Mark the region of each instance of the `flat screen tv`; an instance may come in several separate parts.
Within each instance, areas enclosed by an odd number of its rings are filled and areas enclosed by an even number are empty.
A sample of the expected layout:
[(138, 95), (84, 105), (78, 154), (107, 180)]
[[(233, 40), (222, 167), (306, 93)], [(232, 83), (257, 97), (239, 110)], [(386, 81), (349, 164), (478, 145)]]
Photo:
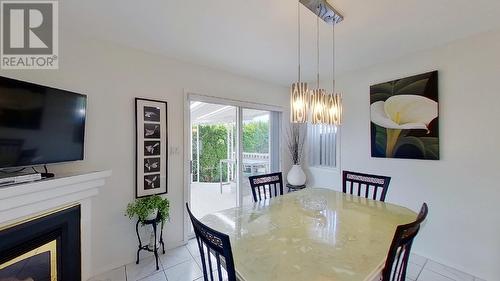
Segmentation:
[(72, 92), (7, 78), (0, 76), (0, 169), (16, 167), (26, 167), (54, 163), (83, 160), (84, 154), (84, 140), (86, 113), (86, 96)]

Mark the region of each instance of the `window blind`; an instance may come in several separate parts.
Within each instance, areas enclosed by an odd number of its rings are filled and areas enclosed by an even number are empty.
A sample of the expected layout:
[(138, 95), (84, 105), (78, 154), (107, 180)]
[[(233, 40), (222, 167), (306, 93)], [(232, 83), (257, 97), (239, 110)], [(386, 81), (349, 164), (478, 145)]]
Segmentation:
[(337, 127), (333, 125), (319, 124), (308, 124), (308, 136), (309, 158), (309, 162), (310, 166), (332, 167), (336, 167), (336, 151)]

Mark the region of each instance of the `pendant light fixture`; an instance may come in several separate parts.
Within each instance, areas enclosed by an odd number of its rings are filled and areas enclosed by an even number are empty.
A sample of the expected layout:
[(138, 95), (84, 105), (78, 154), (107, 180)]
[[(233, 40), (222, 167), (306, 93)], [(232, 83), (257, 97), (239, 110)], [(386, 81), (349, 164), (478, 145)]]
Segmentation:
[(332, 45), (332, 93), (327, 95), (325, 101), (325, 123), (330, 125), (334, 125), (338, 126), (342, 124), (342, 93), (336, 93), (335, 88), (335, 28), (335, 21), (332, 27), (332, 40), (333, 44)]
[[(299, 0), (298, 15), (298, 81), (292, 84), (291, 91), (291, 123), (304, 123), (308, 122), (315, 124), (341, 125), (342, 121), (342, 95), (335, 91), (335, 33), (335, 25), (339, 23), (345, 18), (337, 11), (325, 0)], [(306, 83), (301, 81), (301, 52), (300, 45), (301, 41), (300, 24), (300, 4), (302, 4), (314, 13), (317, 17), (317, 85), (315, 89), (309, 91)], [(319, 20), (320, 18), (328, 24), (332, 24), (333, 56), (332, 65), (333, 71), (332, 76), (332, 94), (327, 94), (325, 89), (320, 88), (320, 32)]]
[(320, 87), (320, 58), (319, 29), (319, 16), (317, 16), (317, 75), (317, 87), (311, 91), (311, 124), (320, 124), (325, 123), (325, 102), (326, 90), (321, 88)]
[(301, 26), (300, 15), (301, 11), (300, 6), (302, 5), (298, 1), (298, 78), (297, 82), (292, 84), (291, 91), (291, 123), (306, 123), (308, 118), (309, 110), (309, 92), (307, 83), (301, 81)]

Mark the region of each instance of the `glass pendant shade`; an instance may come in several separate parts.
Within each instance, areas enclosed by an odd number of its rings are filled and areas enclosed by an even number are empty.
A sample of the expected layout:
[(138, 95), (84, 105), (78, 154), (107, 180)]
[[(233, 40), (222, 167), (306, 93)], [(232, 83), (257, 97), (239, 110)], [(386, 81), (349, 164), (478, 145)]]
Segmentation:
[(333, 93), (326, 96), (325, 101), (325, 123), (331, 125), (335, 125), (337, 126), (342, 124), (342, 95)]
[(339, 126), (342, 124), (343, 105), (342, 104), (342, 94), (338, 93), (335, 93), (335, 22), (332, 28), (332, 76), (333, 76), (332, 83), (332, 93), (328, 95), (325, 101), (325, 124)]
[(298, 83), (293, 83), (291, 90), (291, 123), (306, 123), (309, 109), (309, 98), (308, 100), (309, 92), (307, 83), (300, 82)]
[(310, 101), (311, 109), (311, 123), (314, 124), (321, 124), (325, 123), (325, 103), (326, 91), (323, 89), (315, 89), (311, 91), (311, 97)]
[[(342, 94), (335, 94), (335, 39), (334, 26), (343, 20), (343, 16), (339, 13), (324, 0), (319, 5), (314, 1), (300, 0), (298, 4), (298, 83), (292, 83), (290, 99), (291, 104), (290, 113), (290, 119), (291, 123), (307, 123), (316, 124), (341, 125), (342, 121)], [(300, 44), (301, 40), (300, 23), (300, 11), (301, 3), (313, 11), (317, 16), (317, 25), (316, 36), (317, 42), (317, 88), (309, 91), (307, 83), (301, 82), (301, 51)], [(320, 89), (320, 18), (328, 24), (333, 24), (332, 32), (333, 48), (332, 65), (333, 71), (332, 75), (333, 89), (331, 94), (327, 94), (325, 89)]]

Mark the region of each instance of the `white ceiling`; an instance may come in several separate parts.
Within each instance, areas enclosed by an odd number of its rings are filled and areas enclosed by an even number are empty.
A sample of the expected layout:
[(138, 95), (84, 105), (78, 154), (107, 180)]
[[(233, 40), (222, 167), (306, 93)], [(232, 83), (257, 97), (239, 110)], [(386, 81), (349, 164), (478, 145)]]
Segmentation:
[[(60, 2), (62, 31), (94, 37), (188, 62), (211, 67), (246, 76), (286, 85), (297, 79), (297, 0), (149, 0), (145, 1), (129, 0), (65, 0)], [(328, 0), (331, 4), (344, 14), (345, 19), (336, 29), (337, 73), (368, 66), (489, 30), (500, 28), (500, 0)], [(303, 75), (307, 81), (314, 81), (316, 71), (315, 18), (312, 13), (303, 7), (302, 37), (303, 55)], [(331, 76), (331, 32), (328, 25), (321, 24), (322, 62), (321, 70), (325, 78)]]

